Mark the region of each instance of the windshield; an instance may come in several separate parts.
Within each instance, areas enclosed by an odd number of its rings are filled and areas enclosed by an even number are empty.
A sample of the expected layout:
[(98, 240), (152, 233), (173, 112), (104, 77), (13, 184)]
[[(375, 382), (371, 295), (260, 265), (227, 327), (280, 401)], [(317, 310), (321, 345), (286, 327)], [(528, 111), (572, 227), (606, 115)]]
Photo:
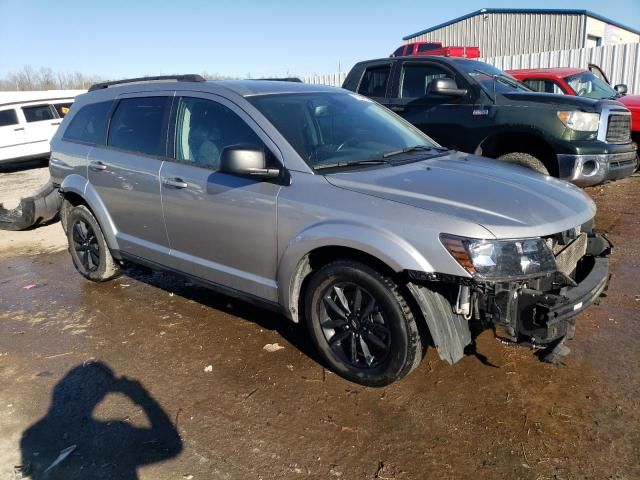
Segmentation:
[(478, 83), (490, 92), (494, 92), (494, 78), (495, 80), (495, 92), (500, 93), (528, 92), (533, 91), (514, 78), (502, 71), (486, 63), (466, 60), (457, 62), (457, 66), (463, 70)]
[(427, 149), (440, 147), (423, 133), (375, 102), (355, 94), (338, 92), (317, 92), (311, 93), (277, 94), (256, 96), (247, 98), (279, 131), (303, 159), (313, 168), (319, 168), (331, 166), (345, 166), (377, 161), (382, 162), (387, 154), (410, 149), (417, 146), (423, 146)]
[(590, 72), (586, 71), (565, 78), (565, 80), (578, 96), (596, 99), (604, 99), (617, 98), (618, 94), (610, 85)]

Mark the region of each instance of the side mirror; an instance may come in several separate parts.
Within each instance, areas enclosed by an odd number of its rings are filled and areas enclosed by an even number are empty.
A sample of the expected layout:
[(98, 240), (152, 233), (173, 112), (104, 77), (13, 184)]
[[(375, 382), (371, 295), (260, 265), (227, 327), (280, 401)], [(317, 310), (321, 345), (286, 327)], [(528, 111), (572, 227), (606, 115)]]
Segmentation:
[(625, 84), (617, 84), (619, 85), (615, 85), (614, 90), (621, 95), (626, 95), (628, 91), (627, 85)]
[(467, 91), (466, 89), (459, 89), (454, 79), (446, 77), (432, 80), (429, 84), (427, 93), (431, 95), (440, 95), (445, 96), (460, 97), (466, 95)]
[(224, 148), (221, 154), (219, 171), (225, 173), (242, 176), (258, 177), (263, 178), (277, 178), (280, 174), (280, 169), (276, 168), (267, 168), (266, 156), (263, 148), (251, 145), (232, 145)]

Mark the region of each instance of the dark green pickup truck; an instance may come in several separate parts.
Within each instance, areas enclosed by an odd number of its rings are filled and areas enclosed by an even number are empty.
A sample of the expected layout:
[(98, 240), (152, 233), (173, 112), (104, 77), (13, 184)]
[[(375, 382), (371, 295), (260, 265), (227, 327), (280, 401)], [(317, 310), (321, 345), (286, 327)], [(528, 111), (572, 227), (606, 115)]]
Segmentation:
[(587, 186), (626, 177), (637, 169), (636, 144), (631, 141), (631, 116), (629, 111), (618, 101), (592, 99), (534, 92), (505, 73), (485, 63), (466, 59), (430, 56), (386, 58), (361, 62), (355, 65), (346, 78), (343, 88), (365, 95), (391, 109), (419, 128), (445, 147), (519, 164), (582, 186)]

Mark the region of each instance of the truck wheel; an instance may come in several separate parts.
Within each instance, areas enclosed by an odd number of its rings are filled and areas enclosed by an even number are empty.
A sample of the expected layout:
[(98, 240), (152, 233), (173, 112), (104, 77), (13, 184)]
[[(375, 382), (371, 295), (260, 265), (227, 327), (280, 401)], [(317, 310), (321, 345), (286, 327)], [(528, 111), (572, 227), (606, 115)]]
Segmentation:
[(405, 376), (421, 362), (423, 350), (422, 342), (413, 313), (393, 280), (360, 263), (346, 260), (333, 262), (323, 267), (313, 275), (306, 290), (305, 301), (306, 321), (313, 343), (331, 369), (348, 380), (367, 386), (379, 387), (387, 385)]
[(542, 161), (535, 157), (531, 155), (526, 153), (517, 152), (513, 152), (501, 156), (496, 159), (507, 163), (516, 164), (528, 168), (544, 175), (549, 175), (549, 171)]
[(98, 223), (89, 209), (83, 205), (79, 205), (70, 210), (66, 216), (66, 231), (70, 252), (75, 268), (86, 278), (93, 281), (100, 282), (112, 279), (120, 274), (120, 269), (110, 252)]

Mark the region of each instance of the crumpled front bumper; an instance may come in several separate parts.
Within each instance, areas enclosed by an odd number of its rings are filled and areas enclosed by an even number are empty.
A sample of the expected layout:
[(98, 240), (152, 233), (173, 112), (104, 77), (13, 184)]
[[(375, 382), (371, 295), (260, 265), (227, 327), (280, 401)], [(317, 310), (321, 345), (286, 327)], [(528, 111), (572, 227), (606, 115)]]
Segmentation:
[(576, 285), (562, 288), (558, 293), (551, 293), (529, 288), (521, 288), (517, 290), (512, 299), (511, 310), (514, 314), (509, 323), (513, 326), (513, 333), (516, 341), (536, 345), (546, 345), (566, 335), (572, 326), (575, 315), (597, 302), (599, 297), (605, 292), (608, 287), (610, 277), (608, 257), (612, 251), (612, 245), (604, 235), (596, 234), (589, 238), (587, 246), (587, 254), (580, 261), (577, 271)]
[(622, 153), (594, 154), (577, 155), (569, 154), (558, 154), (559, 178), (573, 183), (582, 187), (596, 185), (606, 181), (621, 179), (631, 175), (638, 166), (636, 150)]

